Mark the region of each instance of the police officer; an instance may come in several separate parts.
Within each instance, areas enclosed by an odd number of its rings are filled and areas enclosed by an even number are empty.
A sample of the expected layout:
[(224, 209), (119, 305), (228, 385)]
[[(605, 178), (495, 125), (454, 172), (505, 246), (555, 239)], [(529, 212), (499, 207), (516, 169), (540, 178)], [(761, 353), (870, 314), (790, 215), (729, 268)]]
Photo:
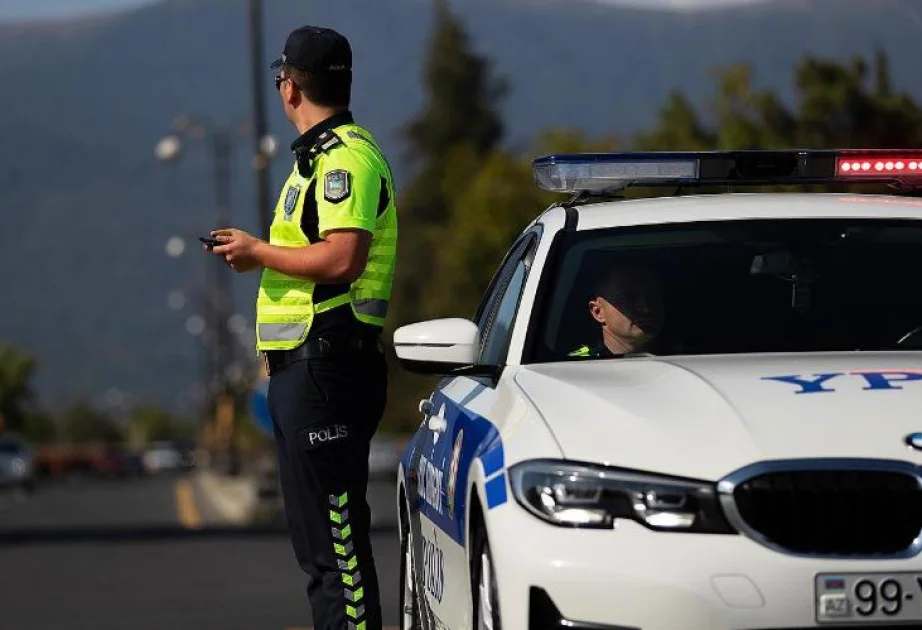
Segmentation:
[(602, 273), (596, 283), (589, 305), (590, 316), (600, 325), (600, 339), (594, 344), (582, 346), (571, 352), (568, 356), (586, 358), (609, 358), (639, 354), (660, 332), (664, 319), (663, 297), (657, 277), (649, 268), (632, 265), (623, 266), (619, 265), (611, 268)]
[(352, 78), (352, 48), (345, 37), (330, 29), (305, 26), (290, 33), (282, 56), (271, 65), (278, 70), (275, 81), (286, 116), (302, 135), (291, 145), (296, 161), (278, 199), (268, 243), (237, 229), (217, 229), (212, 234), (222, 243), (211, 250), (239, 272), (263, 268), (257, 303), (257, 346), (264, 355), (270, 378), (268, 395), (278, 453), (279, 473), (295, 556), (308, 578), (308, 592), (315, 628), (327, 630), (380, 630), (381, 618), (378, 581), (370, 541), (370, 511), (366, 499), (370, 441), (382, 417), (386, 399), (386, 368), (380, 336), (390, 300), (396, 256), (397, 226), (394, 184), (389, 166), (371, 133), (355, 123), (349, 109)]

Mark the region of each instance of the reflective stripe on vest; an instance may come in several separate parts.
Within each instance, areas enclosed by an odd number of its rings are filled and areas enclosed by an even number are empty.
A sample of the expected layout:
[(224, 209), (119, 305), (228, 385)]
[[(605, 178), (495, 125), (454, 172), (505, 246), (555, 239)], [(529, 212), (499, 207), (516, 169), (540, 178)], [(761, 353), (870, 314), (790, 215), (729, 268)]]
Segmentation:
[(352, 302), (357, 313), (371, 317), (382, 318), (386, 317), (389, 304), (387, 300), (377, 299), (358, 299)]
[(302, 323), (288, 323), (278, 324), (262, 323), (258, 325), (258, 333), (260, 338), (265, 341), (280, 342), (298, 340), (305, 336), (307, 325)]

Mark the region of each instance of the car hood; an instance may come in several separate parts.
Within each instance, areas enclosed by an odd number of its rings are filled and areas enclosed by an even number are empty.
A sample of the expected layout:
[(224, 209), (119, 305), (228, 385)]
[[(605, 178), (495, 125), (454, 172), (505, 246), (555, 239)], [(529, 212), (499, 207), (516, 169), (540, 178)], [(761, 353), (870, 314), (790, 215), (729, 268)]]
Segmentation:
[(922, 352), (777, 355), (733, 355), (603, 360), (536, 365), (523, 368), (514, 378), (544, 418), (566, 458), (715, 481), (740, 467), (757, 461), (798, 458), (840, 457), (883, 458), (922, 462), (922, 453), (907, 447), (907, 436), (922, 430)]

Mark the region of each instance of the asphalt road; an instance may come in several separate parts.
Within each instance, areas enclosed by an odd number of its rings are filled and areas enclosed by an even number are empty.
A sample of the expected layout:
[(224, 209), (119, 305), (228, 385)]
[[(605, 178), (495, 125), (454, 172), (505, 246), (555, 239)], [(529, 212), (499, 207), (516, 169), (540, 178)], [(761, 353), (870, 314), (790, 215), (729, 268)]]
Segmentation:
[[(0, 628), (6, 630), (298, 630), (311, 627), (311, 616), (305, 593), (306, 580), (296, 564), (284, 529), (244, 529), (226, 526), (193, 481), (183, 476), (128, 481), (80, 480), (41, 487), (36, 494), (22, 502), (0, 494)], [(399, 556), (395, 530), (385, 522), (373, 539), (382, 592), (385, 625), (397, 626)], [(369, 498), (373, 506), (392, 504), (393, 483), (373, 484)], [(199, 527), (190, 529), (182, 512), (197, 512)]]

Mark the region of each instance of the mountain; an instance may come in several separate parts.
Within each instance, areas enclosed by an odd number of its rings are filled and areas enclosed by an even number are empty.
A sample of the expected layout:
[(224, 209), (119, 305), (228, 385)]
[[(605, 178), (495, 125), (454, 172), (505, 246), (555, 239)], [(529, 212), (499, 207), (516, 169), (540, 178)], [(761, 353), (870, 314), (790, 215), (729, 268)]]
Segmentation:
[[(191, 295), (207, 278), (206, 258), (191, 242), (213, 226), (211, 163), (207, 145), (189, 142), (181, 162), (167, 166), (154, 160), (153, 148), (177, 115), (210, 116), (216, 124), (238, 127), (251, 108), (245, 0), (168, 0), (126, 12), (73, 21), (0, 24), (0, 269), (0, 337), (35, 353), (41, 361), (38, 384), (41, 400), (52, 407), (82, 396), (98, 398), (111, 387), (178, 408), (188, 404), (189, 383), (197, 376), (196, 340), (185, 331), (195, 305), (176, 311), (167, 308), (167, 294), (180, 289)], [(871, 53), (877, 44), (889, 52), (895, 86), (922, 97), (916, 66), (922, 9), (917, 0), (782, 0), (702, 12), (652, 11), (589, 0), (469, 0), (454, 2), (478, 50), (490, 56), (514, 88), (505, 104), (509, 146), (521, 146), (547, 126), (568, 126), (594, 133), (632, 133), (652, 124), (670, 88), (682, 88), (698, 103), (712, 93), (711, 69), (737, 62), (752, 63), (758, 81), (791, 99), (792, 65), (806, 53), (836, 58)], [(333, 26), (351, 37), (357, 62), (354, 111), (394, 159), (398, 180), (406, 180), (399, 130), (422, 105), (421, 68), (431, 21), (431, 0), (340, 0), (326, 3), (274, 0), (266, 3), (266, 63), (277, 55), (289, 29), (306, 22)], [(249, 138), (235, 141), (232, 218), (239, 227), (256, 231)], [(277, 108), (268, 67), (265, 76), (272, 131), (280, 140), (281, 154), (272, 167), (273, 187), (279, 186), (290, 165), (287, 147), (294, 133)], [(252, 299), (257, 277), (234, 277), (237, 310), (252, 321)], [(167, 258), (163, 246), (174, 233), (185, 237), (188, 247), (181, 258)]]

